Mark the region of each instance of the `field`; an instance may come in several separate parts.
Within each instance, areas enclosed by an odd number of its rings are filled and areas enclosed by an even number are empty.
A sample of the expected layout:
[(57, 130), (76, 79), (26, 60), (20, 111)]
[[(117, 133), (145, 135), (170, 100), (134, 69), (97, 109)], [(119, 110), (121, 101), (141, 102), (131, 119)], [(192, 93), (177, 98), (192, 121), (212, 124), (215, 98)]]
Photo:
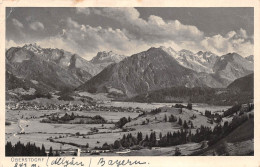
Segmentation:
[[(80, 148), (85, 148), (86, 144), (88, 144), (90, 149), (97, 147), (102, 147), (103, 143), (113, 144), (115, 140), (119, 140), (122, 139), (123, 135), (131, 134), (136, 137), (138, 132), (142, 132), (143, 135), (150, 135), (151, 132), (155, 132), (158, 138), (160, 133), (165, 136), (168, 132), (179, 131), (182, 127), (176, 122), (165, 122), (165, 115), (168, 119), (172, 114), (178, 119), (180, 118), (184, 121), (189, 121), (194, 114), (196, 118), (192, 120), (194, 127), (191, 131), (193, 133), (202, 125), (214, 128), (215, 124), (208, 123), (208, 118), (203, 115), (203, 114), (206, 109), (212, 109), (212, 113), (228, 108), (219, 106), (217, 107), (208, 106), (203, 104), (194, 104), (194, 110), (182, 109), (182, 113), (180, 110), (173, 107), (174, 103), (144, 103), (122, 102), (117, 102), (113, 101), (100, 104), (101, 105), (109, 108), (110, 107), (135, 108), (139, 108), (144, 111), (148, 111), (146, 115), (139, 116), (140, 113), (134, 112), (118, 112), (93, 110), (89, 111), (74, 111), (52, 110), (7, 110), (6, 115), (6, 121), (11, 122), (11, 125), (6, 126), (6, 142), (10, 140), (13, 144), (19, 141), (23, 143), (29, 142), (34, 143), (38, 146), (44, 144), (47, 150), (51, 147), (55, 150), (68, 150)], [(47, 123), (40, 123), (41, 120), (53, 114), (57, 114), (61, 117), (66, 113), (71, 115), (72, 113), (76, 115), (93, 117), (97, 115), (101, 116), (110, 123), (106, 124), (69, 124)], [(167, 147), (165, 148), (158, 148), (135, 150), (123, 155), (173, 155), (175, 147)], [(178, 146), (184, 155), (192, 152), (199, 148), (202, 144), (198, 143), (188, 143), (183, 145)], [(125, 130), (116, 127), (112, 122), (117, 122), (121, 117), (131, 118), (131, 121), (124, 125)], [(156, 114), (150, 114), (150, 111), (156, 108), (161, 108), (161, 112)], [(104, 155), (113, 155), (116, 153), (104, 153)], [(96, 128), (97, 132), (93, 132), (94, 128)], [(148, 123), (143, 123), (148, 121)]]
[[(153, 109), (161, 107), (166, 107), (164, 106), (170, 107), (176, 104), (177, 103), (148, 103), (130, 102), (124, 102), (112, 101), (104, 104), (102, 105), (107, 106), (124, 107), (134, 107), (134, 108), (138, 107), (145, 110), (149, 111)], [(219, 111), (225, 110), (231, 107), (229, 106), (215, 106), (206, 104), (198, 103), (193, 103), (193, 109), (203, 113), (206, 111), (204, 110), (210, 110), (214, 112)], [(188, 104), (186, 103), (181, 103), (186, 106)]]
[[(87, 133), (92, 131), (89, 129), (96, 127), (99, 131), (99, 133), (117, 132), (119, 130), (113, 128), (115, 124), (103, 124), (105, 125), (97, 124), (55, 124), (43, 123), (39, 122), (44, 118), (44, 115), (49, 115), (53, 113), (57, 113), (60, 115), (64, 115), (66, 111), (46, 110), (8, 110), (6, 113), (6, 120), (12, 124), (6, 127), (6, 141), (10, 141), (13, 143), (15, 143), (20, 140), (20, 141), (25, 143), (32, 142), (39, 146), (43, 144), (48, 148), (51, 146), (55, 149), (60, 149), (60, 144), (55, 143), (51, 142), (47, 139), (51, 137), (55, 139), (55, 137), (58, 138), (61, 136), (66, 136), (65, 142), (74, 142), (80, 145), (83, 143), (87, 143), (86, 139), (82, 139), (79, 143), (75, 142), (81, 138), (79, 138), (74, 136), (70, 137), (68, 136), (74, 135), (78, 132), (81, 134), (87, 135)], [(126, 117), (135, 118), (139, 113), (125, 112), (118, 112), (86, 111), (73, 111), (74, 115), (75, 114), (94, 117), (92, 116), (100, 115), (109, 121), (118, 121), (122, 117)], [(106, 137), (101, 138), (103, 141), (109, 139), (113, 140), (115, 138), (104, 134), (100, 134)], [(65, 145), (61, 147), (65, 149), (70, 148), (76, 148)], [(92, 138), (94, 137), (93, 141), (101, 137), (96, 135), (91, 137)], [(73, 112), (68, 112), (66, 113), (70, 114)], [(19, 134), (24, 132), (26, 134)], [(117, 136), (120, 136), (119, 132)], [(102, 142), (99, 144), (103, 144)]]

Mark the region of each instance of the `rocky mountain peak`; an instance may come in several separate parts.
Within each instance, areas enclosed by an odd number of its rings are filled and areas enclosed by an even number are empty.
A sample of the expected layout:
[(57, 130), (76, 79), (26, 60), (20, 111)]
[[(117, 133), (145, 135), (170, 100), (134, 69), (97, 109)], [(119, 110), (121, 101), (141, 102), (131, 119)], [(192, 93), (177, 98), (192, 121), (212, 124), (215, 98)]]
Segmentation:
[(194, 53), (192, 51), (184, 49), (181, 50), (177, 53), (181, 56), (188, 55), (193, 55)]
[(122, 55), (119, 55), (115, 53), (112, 51), (104, 51), (102, 52), (98, 52), (96, 56), (91, 59), (93, 60), (89, 61), (94, 64), (105, 63), (117, 63), (124, 59), (126, 57)]
[(31, 51), (35, 53), (43, 53), (43, 49), (38, 45), (35, 43), (33, 44), (26, 44), (21, 48), (23, 48), (27, 50)]
[(172, 55), (176, 55), (177, 53), (173, 48), (169, 47), (168, 48), (163, 46), (158, 47), (163, 50), (169, 54)]

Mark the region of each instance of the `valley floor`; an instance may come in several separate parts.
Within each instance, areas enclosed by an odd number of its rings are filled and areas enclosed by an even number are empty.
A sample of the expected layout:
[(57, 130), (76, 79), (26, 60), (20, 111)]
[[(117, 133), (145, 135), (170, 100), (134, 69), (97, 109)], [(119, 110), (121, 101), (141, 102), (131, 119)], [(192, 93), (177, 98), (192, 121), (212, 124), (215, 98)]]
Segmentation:
[[(196, 143), (192, 142), (176, 146), (143, 148), (137, 150), (129, 149), (107, 151), (96, 150), (96, 148), (100, 148), (105, 143), (112, 144), (117, 140), (122, 139), (123, 135), (126, 135), (130, 133), (136, 137), (138, 132), (142, 132), (143, 136), (152, 134), (150, 132), (155, 132), (159, 137), (159, 134), (165, 135), (169, 132), (176, 132), (183, 128), (176, 123), (164, 121), (165, 116), (169, 118), (172, 115), (188, 122), (192, 116), (196, 115), (196, 119), (192, 120), (194, 128), (189, 128), (194, 135), (196, 131), (201, 125), (213, 128), (217, 123), (209, 123), (208, 118), (204, 114), (205, 110), (210, 109), (214, 112), (218, 112), (228, 108), (228, 106), (211, 106), (200, 104), (194, 104), (193, 110), (183, 109), (181, 113), (178, 109), (171, 106), (175, 104), (158, 103), (154, 104), (145, 103), (113, 102), (102, 104), (101, 105), (108, 107), (115, 106), (125, 108), (139, 108), (145, 112), (160, 107), (162, 111), (155, 115), (148, 114), (144, 116), (140, 116), (140, 113), (132, 112), (93, 111), (74, 111), (52, 110), (6, 110), (6, 122), (10, 122), (11, 124), (5, 126), (5, 134), (6, 142), (11, 142), (13, 145), (19, 141), (25, 144), (29, 142), (41, 147), (43, 143), (47, 151), (51, 147), (55, 150), (60, 151), (60, 155), (74, 155), (78, 148), (81, 150), (81, 156), (87, 156), (91, 155), (91, 150), (95, 150), (99, 152), (98, 154), (111, 156), (115, 155), (126, 156), (169, 156), (174, 155), (177, 146), (182, 155), (189, 155), (195, 152), (202, 150), (202, 143)], [(42, 119), (54, 114), (64, 115), (66, 113), (71, 115), (72, 111), (76, 115), (92, 116), (100, 115), (107, 120), (113, 122), (117, 122), (121, 117), (131, 118), (131, 121), (124, 125), (125, 130), (114, 126), (116, 125), (111, 123), (99, 124), (66, 124), (44, 123), (41, 122)], [(227, 143), (232, 156), (238, 154), (236, 148), (241, 147), (253, 146), (253, 139), (239, 143)], [(224, 121), (232, 121), (228, 118), (227, 118), (220, 124), (224, 125)], [(93, 133), (92, 128), (98, 129), (98, 132)], [(143, 124), (143, 122), (149, 120), (148, 123)], [(87, 143), (90, 147), (86, 147)]]

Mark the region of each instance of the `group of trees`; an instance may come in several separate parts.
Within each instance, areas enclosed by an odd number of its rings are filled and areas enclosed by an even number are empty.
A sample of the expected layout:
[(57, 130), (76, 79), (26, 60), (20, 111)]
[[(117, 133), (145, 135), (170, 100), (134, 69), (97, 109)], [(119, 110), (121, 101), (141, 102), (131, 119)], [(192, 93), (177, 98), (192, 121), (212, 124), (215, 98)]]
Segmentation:
[(22, 99), (27, 100), (32, 100), (38, 98), (44, 98), (51, 99), (52, 97), (53, 96), (49, 93), (44, 93), (40, 91), (36, 91), (35, 94), (31, 95), (27, 94), (21, 96)]
[(124, 117), (120, 118), (120, 120), (118, 122), (117, 121), (115, 125), (119, 128), (121, 128), (127, 123), (131, 121), (131, 118), (130, 117), (126, 118), (127, 117)]
[[(241, 103), (247, 103), (253, 99), (254, 92), (250, 86), (251, 90), (239, 92), (238, 96), (238, 92), (230, 89), (220, 88), (213, 88), (199, 87), (189, 88), (182, 86), (176, 86), (178, 87), (165, 88), (147, 93), (141, 94), (130, 99), (130, 101), (141, 102), (157, 102), (161, 103), (166, 102), (176, 102), (180, 103), (182, 102), (189, 101), (193, 103), (204, 103), (216, 105), (232, 105), (236, 102)], [(224, 92), (222, 93), (218, 93), (219, 91)]]
[(160, 113), (161, 112), (161, 108), (157, 108), (152, 110), (151, 111), (150, 113), (154, 115)]
[(58, 100), (69, 101), (74, 101), (74, 98), (71, 96), (67, 94), (63, 95), (59, 97), (58, 96)]
[(179, 116), (178, 124), (184, 128), (185, 129), (194, 128), (193, 122), (189, 120), (187, 124), (187, 121), (185, 120), (183, 121)]
[(226, 121), (223, 126), (221, 124), (217, 125), (212, 129), (211, 127), (208, 127), (201, 125), (201, 127), (197, 129), (195, 133), (193, 134), (189, 128), (188, 124), (192, 125), (193, 126), (191, 121), (188, 122), (184, 121), (183, 122), (181, 118), (179, 118), (178, 123), (184, 127), (180, 130), (173, 132), (169, 132), (165, 135), (159, 134), (158, 138), (156, 137), (156, 133), (151, 131), (150, 135), (146, 134), (145, 136), (141, 133), (143, 132), (138, 132), (136, 137), (133, 137), (131, 133), (127, 135), (124, 135), (122, 139), (120, 140), (116, 140), (113, 145), (110, 146), (115, 149), (124, 148), (128, 148), (136, 146), (149, 147), (155, 147), (159, 146), (160, 147), (173, 146), (183, 144), (190, 142), (194, 142), (198, 143), (204, 141), (209, 141), (208, 144), (211, 145), (215, 143), (232, 132), (235, 129), (246, 121), (250, 119), (253, 119), (253, 115), (242, 114), (244, 115), (234, 117), (230, 124)]
[(209, 118), (210, 118), (212, 113), (210, 112), (212, 111), (206, 110), (205, 109), (205, 114), (204, 115)]
[(188, 103), (187, 106), (185, 106), (181, 104), (177, 104), (179, 103), (175, 104), (175, 106), (173, 107), (178, 108), (186, 108), (190, 110), (192, 110), (192, 103)]
[(74, 120), (76, 118), (73, 112), (72, 112), (70, 116), (68, 113), (64, 113), (66, 114), (62, 117), (60, 118), (59, 119), (63, 121), (67, 121)]
[(217, 142), (217, 141), (231, 133), (231, 132), (239, 126), (243, 124), (245, 122), (249, 120), (252, 121), (254, 121), (254, 117), (253, 114), (245, 114), (238, 116), (239, 115), (234, 116), (231, 122), (232, 123), (229, 123), (226, 121), (223, 126), (219, 125), (217, 125), (214, 129), (212, 133), (212, 137), (208, 144), (211, 145)]
[(168, 119), (169, 122), (176, 122), (177, 120), (177, 118), (171, 114), (169, 118)]
[(241, 105), (237, 104), (233, 106), (232, 107), (225, 111), (224, 110), (223, 117), (226, 117), (234, 114), (235, 112), (237, 114), (241, 107)]
[(214, 123), (212, 122), (218, 123), (222, 121), (222, 115), (221, 115), (218, 113), (217, 112), (213, 114), (211, 111), (207, 110), (205, 110), (205, 114), (204, 115), (208, 118), (208, 122), (212, 124)]
[[(47, 154), (44, 144), (43, 146), (43, 143), (41, 147), (37, 147), (34, 142), (32, 145), (29, 141), (26, 145), (19, 141), (15, 144), (13, 146), (11, 142), (7, 142), (5, 146), (5, 155), (8, 156), (47, 156)], [(48, 156), (60, 156), (60, 155), (58, 151), (54, 152), (52, 147), (50, 147), (49, 151)]]
[(5, 146), (5, 152), (6, 156), (45, 156), (47, 155), (45, 149), (45, 148), (43, 144), (41, 148), (36, 146), (34, 142), (34, 144), (29, 143), (29, 142), (25, 145), (23, 144), (19, 141), (13, 146), (11, 142), (7, 142)]
[[(182, 86), (178, 86), (176, 87), (166, 88), (150, 92), (149, 92), (148, 96), (147, 94), (142, 94), (135, 97), (130, 100), (141, 102), (179, 102), (184, 101), (191, 100), (191, 102), (204, 102), (206, 101), (206, 97), (210, 96), (214, 96), (216, 90), (212, 88), (205, 88), (199, 87), (189, 88)], [(173, 97), (171, 98), (166, 98), (168, 97)]]
[(52, 116), (47, 119), (42, 119), (41, 122), (44, 123), (67, 123), (76, 118), (82, 118), (77, 121), (72, 122), (75, 124), (103, 124), (108, 122), (105, 119), (99, 115), (97, 115), (93, 117), (86, 116), (82, 116), (76, 115), (72, 112), (71, 114), (65, 113), (64, 116), (60, 117), (58, 115), (52, 114)]
[[(114, 150), (115, 149), (119, 149), (123, 147), (125, 148), (129, 148), (135, 145), (138, 145), (140, 141), (139, 141), (138, 140), (138, 135), (137, 138), (132, 136), (132, 134), (130, 133), (126, 135), (124, 134), (122, 139), (120, 140), (116, 140), (113, 145)], [(139, 135), (139, 140), (140, 140), (140, 136)]]
[(248, 110), (250, 111), (254, 109), (254, 104), (252, 103), (248, 103), (248, 108), (249, 106)]
[(60, 117), (57, 115), (53, 114), (49, 117), (47, 118), (49, 119), (45, 119), (41, 120), (42, 123), (46, 123), (59, 122), (64, 122), (72, 120), (74, 120), (76, 117), (72, 111), (72, 114), (70, 115), (67, 113), (64, 114), (64, 116)]

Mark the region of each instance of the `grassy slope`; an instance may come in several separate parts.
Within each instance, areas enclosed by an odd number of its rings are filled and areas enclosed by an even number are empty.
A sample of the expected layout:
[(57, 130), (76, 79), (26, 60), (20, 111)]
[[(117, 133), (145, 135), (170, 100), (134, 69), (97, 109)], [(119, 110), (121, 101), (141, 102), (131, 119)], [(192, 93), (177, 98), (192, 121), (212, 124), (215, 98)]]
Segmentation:
[[(250, 140), (254, 139), (254, 123), (253, 119), (250, 119), (248, 120), (234, 130), (228, 135), (219, 141), (215, 144), (209, 147), (204, 150), (199, 151), (192, 154), (193, 155), (207, 155), (212, 154), (213, 151), (221, 147), (225, 142), (234, 144), (235, 143), (242, 143), (247, 141)], [(235, 149), (239, 149), (241, 148), (237, 148)], [(236, 146), (239, 147), (239, 145)]]

